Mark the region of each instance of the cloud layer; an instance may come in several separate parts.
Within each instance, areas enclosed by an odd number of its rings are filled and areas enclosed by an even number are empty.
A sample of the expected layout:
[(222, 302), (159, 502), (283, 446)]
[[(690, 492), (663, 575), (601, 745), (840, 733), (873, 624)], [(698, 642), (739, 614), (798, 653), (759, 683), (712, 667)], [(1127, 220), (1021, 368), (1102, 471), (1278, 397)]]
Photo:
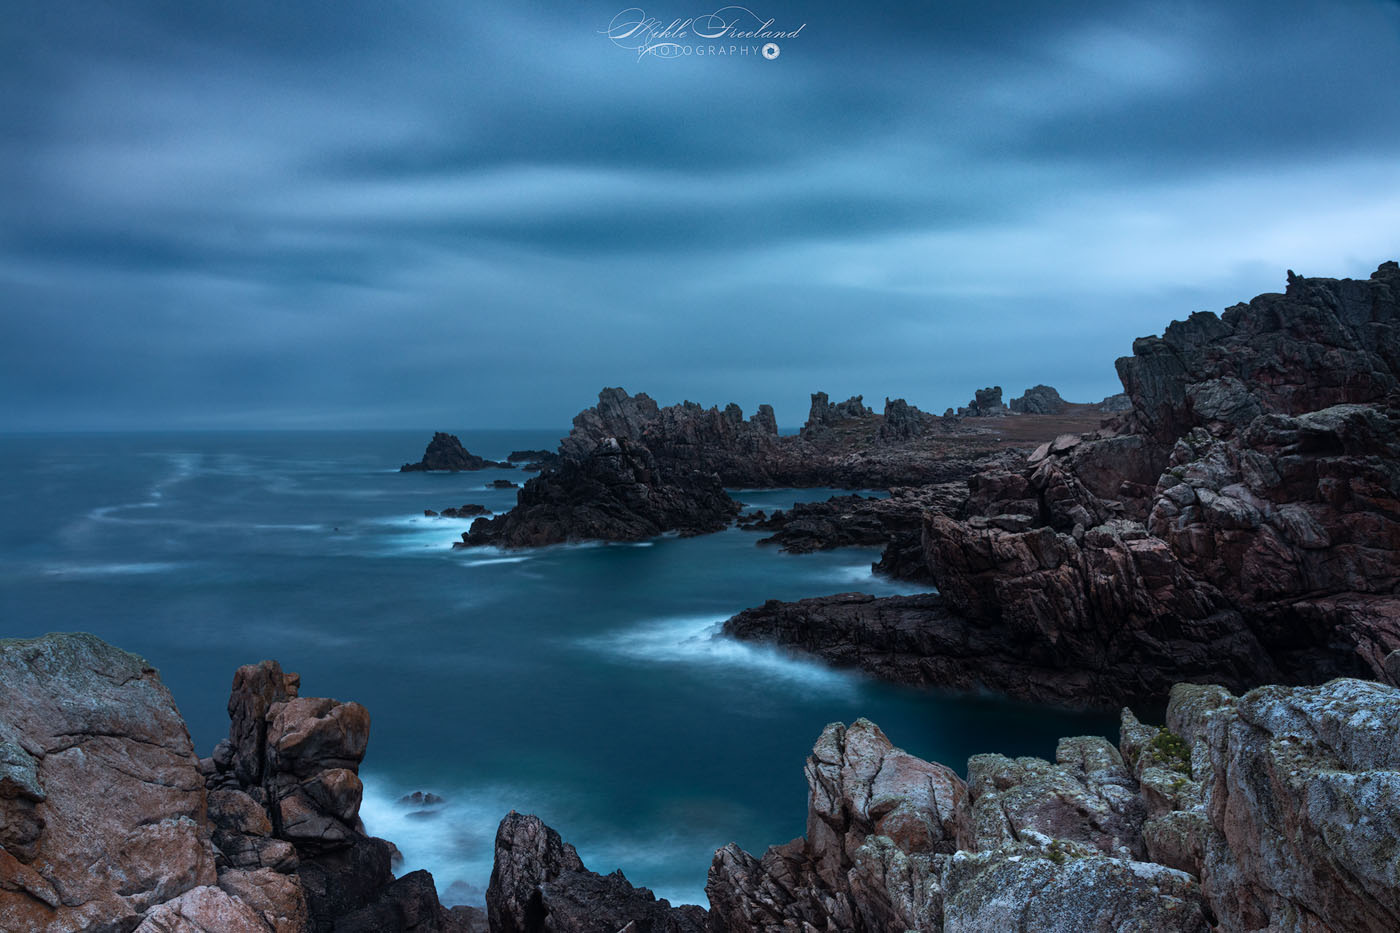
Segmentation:
[[(755, 55), (640, 59), (602, 34), (621, 6), (437, 2), (169, 3), (25, 4), (0, 37), (0, 288), (0, 390), (8, 400), (0, 428), (558, 426), (609, 384), (675, 401), (775, 403), (782, 423), (801, 422), (808, 392), (903, 396), (932, 411), (964, 402), (978, 385), (1053, 383), (1068, 397), (1088, 401), (1117, 390), (1111, 360), (1169, 320), (1281, 288), (1285, 266), (1306, 274), (1364, 276), (1400, 249), (1400, 4), (1367, 0), (1287, 4), (946, 4), (947, 9), (874, 10), (820, 2), (753, 8), (781, 28), (806, 24), (774, 62)], [(645, 12), (667, 21), (712, 11), (682, 4)]]

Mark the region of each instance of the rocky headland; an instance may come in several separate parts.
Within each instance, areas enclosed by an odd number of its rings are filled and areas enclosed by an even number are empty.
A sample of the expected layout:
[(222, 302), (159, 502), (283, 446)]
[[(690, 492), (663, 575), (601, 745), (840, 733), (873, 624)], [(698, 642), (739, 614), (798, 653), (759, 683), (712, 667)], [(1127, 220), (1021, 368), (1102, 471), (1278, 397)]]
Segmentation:
[[(886, 400), (882, 414), (867, 407), (859, 396), (833, 404), (824, 393), (813, 393), (808, 419), (796, 435), (780, 436), (771, 406), (764, 405), (747, 419), (738, 405), (706, 408), (691, 402), (662, 407), (643, 392), (632, 396), (619, 387), (602, 390), (597, 405), (580, 413), (552, 461), (542, 463), (542, 472), (525, 483), (514, 510), (477, 523), (463, 538), (463, 546), (531, 547), (577, 540), (636, 540), (669, 532), (685, 535), (713, 532), (731, 524), (740, 511), (725, 488), (832, 487), (851, 489), (919, 488), (961, 481), (992, 464), (1005, 462), (1012, 453), (1062, 429), (1096, 427), (1103, 416), (1091, 406), (1073, 406), (1057, 418), (1010, 432), (930, 415), (900, 399)], [(916, 526), (921, 513), (916, 507), (897, 525)], [(823, 546), (843, 546), (848, 536), (837, 535)], [(891, 543), (893, 536), (872, 543)]]
[(356, 703), (300, 696), (300, 679), (269, 660), (237, 669), (228, 706), (231, 733), (206, 759), (197, 757), (172, 699), (149, 664), (92, 636), (77, 634), (0, 642), (0, 928), (7, 930), (167, 933), (732, 933), (920, 931), (1391, 931), (1400, 923), (1400, 689), (1343, 678), (1312, 687), (1262, 686), (1237, 697), (1219, 686), (1182, 684), (1172, 688), (1163, 727), (1146, 725), (1124, 708), (1118, 742), (1084, 736), (1061, 739), (1053, 761), (986, 754), (970, 758), (965, 774), (903, 752), (871, 721), (826, 726), (807, 761), (808, 809), (806, 835), (755, 856), (731, 844), (716, 851), (705, 886), (710, 908), (672, 905), (615, 873), (591, 872), (560, 836), (534, 816), (510, 812), (498, 828), (485, 908), (442, 908), (432, 877), (422, 870), (395, 877), (393, 844), (367, 835), (358, 815), (370, 715)]
[[(909, 683), (995, 691), (1080, 706), (1151, 702), (1180, 680), (1220, 683), (1236, 691), (1271, 682), (1310, 684), (1341, 675), (1396, 682), (1400, 671), (1400, 354), (1400, 266), (1388, 261), (1366, 281), (1290, 277), (1286, 293), (1261, 295), (1218, 316), (1203, 312), (1169, 326), (1162, 337), (1141, 338), (1117, 366), (1132, 407), (1093, 432), (1066, 432), (1025, 455), (970, 476), (963, 504), (923, 509), (920, 533), (923, 566), (938, 595), (886, 599), (849, 595), (752, 608), (729, 621), (725, 630), (737, 637), (770, 641)], [(907, 537), (902, 562), (911, 577)]]

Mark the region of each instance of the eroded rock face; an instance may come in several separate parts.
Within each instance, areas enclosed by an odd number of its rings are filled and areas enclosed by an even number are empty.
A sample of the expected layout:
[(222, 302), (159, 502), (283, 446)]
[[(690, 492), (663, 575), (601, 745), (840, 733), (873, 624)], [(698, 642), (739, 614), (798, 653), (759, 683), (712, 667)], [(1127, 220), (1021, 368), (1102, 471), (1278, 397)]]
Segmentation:
[(490, 468), (511, 468), (513, 463), (492, 461), (472, 454), (464, 448), (457, 436), (436, 431), (419, 462), (403, 464), (399, 472), (432, 471), (446, 471), (451, 472), (472, 471)]
[(1197, 425), (1219, 434), (1229, 434), (1266, 412), (1299, 414), (1344, 403), (1376, 401), (1400, 386), (1400, 333), (1400, 265), (1387, 261), (1367, 280), (1304, 278), (1289, 272), (1286, 293), (1261, 295), (1218, 316), (1203, 311), (1171, 324), (1161, 337), (1143, 337), (1134, 342), (1133, 355), (1118, 360), (1117, 368), (1142, 432), (1169, 446)]
[(0, 859), (0, 928), (8, 930), (60, 931), (134, 928), (150, 913), (167, 902), (216, 882), (216, 856), (205, 815), (204, 784), (187, 730), (158, 674), (143, 660), (85, 634), (66, 634), (0, 641)]
[(1249, 692), (1204, 724), (1212, 769), (1203, 800), (1213, 831), (1207, 839), (1204, 872), (1222, 923), (1233, 929), (1256, 929), (1271, 925), (1303, 930), (1389, 931), (1400, 928), (1400, 711), (1400, 689), (1344, 678), (1316, 688), (1263, 687)]
[(725, 528), (741, 507), (728, 496), (718, 476), (691, 470), (663, 468), (648, 448), (636, 441), (608, 437), (583, 459), (564, 459), (559, 466), (528, 481), (519, 493), (516, 507), (504, 515), (478, 519), (463, 537), (464, 546), (494, 545), (508, 547), (531, 547), (585, 539), (621, 541), (643, 540), (671, 530), (695, 535)]
[(367, 747), (371, 718), (361, 704), (300, 695), (300, 678), (269, 660), (237, 669), (229, 699), (230, 736), (207, 761), (208, 814), (224, 868), (219, 875), (219, 888), (255, 907), (275, 933), (298, 931), (458, 931), (466, 921), (443, 909), (426, 872), (393, 879), (391, 843), (366, 835), (358, 815), (363, 790), (357, 771)]
[[(983, 685), (998, 689), (1006, 671), (1026, 666), (1062, 671), (1062, 685), (1041, 690), (1040, 698), (1102, 705), (1151, 700), (1179, 680), (1215, 681), (1237, 691), (1265, 682), (1315, 683), (1340, 675), (1400, 681), (1400, 395), (1385, 396), (1400, 348), (1395, 299), (1400, 273), (1388, 262), (1367, 282), (1292, 279), (1287, 296), (1264, 296), (1219, 318), (1199, 314), (1121, 363), (1135, 406), (1129, 416), (1090, 434), (1065, 434), (1043, 444), (1022, 461), (973, 474), (962, 514), (930, 515), (921, 538), (930, 577), (942, 595), (922, 625), (946, 627), (949, 612), (1000, 635), (1008, 658), (986, 658), (980, 642), (943, 644), (939, 661), (884, 658), (866, 669), (918, 672), (931, 684), (964, 685), (981, 669)], [(901, 634), (920, 630), (903, 604), (849, 611), (833, 602), (820, 612), (820, 625), (789, 644), (839, 659), (845, 645), (860, 645), (867, 656), (932, 639), (891, 636), (887, 619), (901, 615)], [(765, 617), (773, 640), (794, 639), (793, 614), (766, 607), (742, 624), (744, 637), (762, 638)], [(1355, 397), (1369, 400), (1309, 410), (1305, 406)]]
[(967, 784), (943, 766), (922, 761), (893, 747), (876, 726), (862, 719), (848, 728), (836, 723), (826, 728), (808, 761), (809, 813), (807, 837), (768, 850), (760, 860), (731, 845), (717, 852), (707, 885), (713, 931), (841, 930), (845, 931), (1036, 930), (1117, 930), (1206, 931), (1206, 906), (1198, 882), (1188, 874), (1142, 860), (1140, 823), (1145, 809), (1118, 752), (1103, 739), (1063, 739), (1057, 764), (1031, 759), (973, 759)]
[(496, 836), (494, 865), (486, 896), (488, 920), (492, 933), (590, 933), (601, 930), (617, 931), (627, 928), (665, 933), (702, 933), (706, 927), (706, 912), (700, 907), (673, 907), (664, 899), (656, 899), (648, 889), (632, 887), (620, 871), (604, 876), (587, 870), (574, 849), (536, 817), (511, 811), (501, 822)]

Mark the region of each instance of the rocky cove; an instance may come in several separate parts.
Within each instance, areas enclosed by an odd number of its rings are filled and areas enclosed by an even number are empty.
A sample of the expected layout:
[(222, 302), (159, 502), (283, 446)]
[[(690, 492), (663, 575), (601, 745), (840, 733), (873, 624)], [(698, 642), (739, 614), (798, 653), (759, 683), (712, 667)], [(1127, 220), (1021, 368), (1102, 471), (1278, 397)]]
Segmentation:
[[(1387, 262), (1368, 280), (1289, 278), (1287, 292), (1174, 324), (1118, 362), (1127, 401), (1056, 409), (1058, 394), (1039, 390), (1003, 405), (999, 388), (980, 389), (966, 408), (935, 418), (896, 398), (878, 415), (858, 397), (835, 405), (818, 392), (802, 432), (781, 436), (772, 413), (668, 405), (609, 389), (519, 492), (515, 507), (471, 525), (457, 553), (496, 561), (541, 545), (602, 539), (647, 544), (656, 534), (705, 535), (741, 522), (794, 554), (859, 543), (884, 548), (878, 568), (927, 592), (882, 596), (870, 592), (767, 602), (730, 618), (726, 633), (920, 687), (997, 693), (1054, 705), (1137, 710), (1121, 714), (1118, 738), (1066, 737), (1051, 759), (977, 755), (956, 770), (898, 750), (916, 740), (853, 717), (822, 730), (807, 762), (808, 810), (804, 837), (755, 855), (731, 845), (715, 853), (706, 887), (709, 908), (674, 906), (579, 853), (536, 817), (502, 813), (484, 911), (444, 907), (425, 873), (394, 874), (394, 848), (365, 832), (358, 770), (368, 744), (370, 711), (354, 702), (302, 697), (302, 682), (269, 660), (237, 669), (229, 700), (229, 738), (200, 758), (161, 680), (145, 662), (87, 635), (4, 642), (1, 921), (6, 929), (279, 930), (1053, 930), (1388, 930), (1397, 927), (1397, 612), (1397, 268)], [(726, 489), (781, 485), (877, 489), (762, 514), (746, 512)], [(488, 469), (440, 434), (416, 471)]]
[(806, 835), (756, 856), (732, 845), (715, 852), (706, 887), (711, 907), (674, 906), (624, 878), (588, 869), (571, 846), (536, 817), (509, 811), (498, 828), (486, 910), (441, 906), (431, 876), (421, 870), (394, 877), (396, 847), (363, 831), (358, 768), (369, 741), (370, 713), (356, 702), (301, 696), (300, 678), (268, 660), (236, 670), (229, 699), (229, 737), (201, 759), (159, 675), (147, 663), (88, 634), (0, 641), (0, 834), (0, 926), (13, 931), (134, 930), (140, 933), (279, 933), (368, 931), (629, 931), (946, 930), (1393, 930), (1400, 921), (1400, 745), (1400, 689), (1342, 678), (1314, 687), (1260, 687), (1236, 697), (1220, 687), (1182, 684), (1172, 689), (1164, 726), (1144, 724), (1124, 708), (1118, 745), (1096, 735), (1063, 738), (1053, 760), (975, 755), (964, 773), (908, 755), (869, 720), (830, 724), (817, 739), (804, 769), (809, 789)]

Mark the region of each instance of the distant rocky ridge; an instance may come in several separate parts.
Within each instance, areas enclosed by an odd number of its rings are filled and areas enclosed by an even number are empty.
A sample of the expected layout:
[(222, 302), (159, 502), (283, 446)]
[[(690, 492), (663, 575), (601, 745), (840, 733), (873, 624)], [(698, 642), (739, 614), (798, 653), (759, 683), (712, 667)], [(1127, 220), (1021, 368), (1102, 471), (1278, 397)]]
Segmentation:
[(357, 704), (299, 696), (300, 680), (270, 660), (237, 669), (229, 702), (230, 734), (206, 760), (197, 758), (173, 701), (151, 666), (87, 634), (0, 641), (0, 929), (41, 933), (485, 933), (774, 933), (805, 930), (876, 931), (1130, 930), (1155, 931), (1391, 931), (1400, 926), (1400, 688), (1341, 678), (1316, 687), (1261, 687), (1237, 697), (1218, 686), (1178, 685), (1171, 690), (1164, 728), (1148, 726), (1124, 708), (1118, 747), (1099, 737), (1061, 738), (1053, 761), (986, 754), (969, 759), (966, 776), (901, 751), (869, 720), (826, 726), (807, 762), (807, 835), (756, 857), (731, 844), (716, 851), (705, 888), (711, 908), (672, 905), (621, 875), (590, 872), (570, 845), (536, 817), (510, 812), (499, 825), (485, 909), (441, 907), (432, 877), (422, 870), (393, 877), (393, 844), (366, 835), (358, 817), (361, 789), (357, 771), (368, 741), (369, 713)]
[(931, 484), (962, 478), (1005, 453), (999, 439), (974, 433), (951, 439), (931, 430), (938, 420), (899, 400), (886, 403), (887, 418), (874, 413), (857, 397), (833, 405), (824, 393), (814, 393), (809, 421), (798, 436), (780, 438), (772, 408), (765, 404), (747, 421), (738, 405), (706, 408), (691, 402), (662, 407), (643, 392), (632, 396), (619, 387), (602, 390), (597, 405), (576, 415), (571, 433), (561, 441), (557, 461), (525, 484), (512, 511), (477, 523), (463, 538), (463, 546), (531, 547), (573, 540), (635, 540), (667, 532), (698, 534), (725, 528), (740, 511), (724, 488), (830, 485), (849, 488)]
[(451, 472), (472, 471), (490, 468), (514, 468), (514, 463), (491, 461), (472, 454), (462, 445), (457, 436), (437, 431), (429, 443), (421, 460), (415, 463), (406, 463), (400, 468), (400, 472), (445, 471)]
[(1203, 313), (1168, 328), (1165, 338), (1143, 338), (1118, 366), (1134, 406), (1102, 430), (1049, 440), (1019, 463), (974, 474), (961, 511), (927, 511), (920, 536), (925, 562), (940, 595), (918, 602), (845, 597), (766, 605), (732, 619), (726, 629), (739, 637), (774, 641), (916, 684), (993, 688), (1024, 697), (1100, 706), (1150, 699), (1178, 680), (1208, 680), (1241, 690), (1266, 682), (1312, 683), (1343, 674), (1394, 682), (1400, 671), (1400, 403), (1394, 391), (1400, 358), (1400, 268), (1390, 261), (1366, 281), (1291, 278), (1285, 295), (1263, 295), (1218, 317)]

